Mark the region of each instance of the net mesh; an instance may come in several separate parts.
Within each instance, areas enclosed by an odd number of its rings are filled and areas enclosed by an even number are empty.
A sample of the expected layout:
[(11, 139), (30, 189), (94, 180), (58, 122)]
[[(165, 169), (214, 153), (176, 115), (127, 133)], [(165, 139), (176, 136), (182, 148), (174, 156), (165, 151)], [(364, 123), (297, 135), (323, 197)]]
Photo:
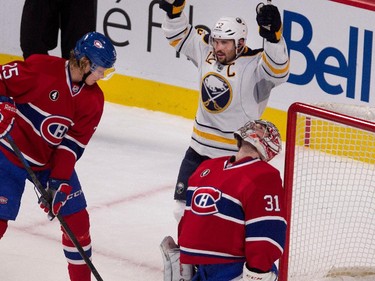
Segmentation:
[[(297, 117), (293, 185), (292, 210), (290, 226), (290, 239), (288, 273), (288, 281), (355, 280), (375, 280), (375, 140), (375, 133), (337, 122), (306, 114), (298, 113)], [(375, 121), (375, 109), (356, 106), (324, 104), (314, 106), (371, 121)]]

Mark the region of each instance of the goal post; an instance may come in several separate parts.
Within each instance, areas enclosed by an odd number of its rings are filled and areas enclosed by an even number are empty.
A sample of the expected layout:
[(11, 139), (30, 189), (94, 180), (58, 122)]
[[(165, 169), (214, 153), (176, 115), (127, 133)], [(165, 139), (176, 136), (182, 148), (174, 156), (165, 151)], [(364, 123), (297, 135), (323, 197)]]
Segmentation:
[(358, 280), (375, 280), (375, 109), (359, 106), (332, 104), (311, 105), (300, 103), (293, 103), (288, 110), (287, 130), (284, 175), (284, 185), (286, 193), (286, 205), (287, 233), (285, 249), (279, 264), (279, 281), (349, 280), (341, 278), (358, 278)]

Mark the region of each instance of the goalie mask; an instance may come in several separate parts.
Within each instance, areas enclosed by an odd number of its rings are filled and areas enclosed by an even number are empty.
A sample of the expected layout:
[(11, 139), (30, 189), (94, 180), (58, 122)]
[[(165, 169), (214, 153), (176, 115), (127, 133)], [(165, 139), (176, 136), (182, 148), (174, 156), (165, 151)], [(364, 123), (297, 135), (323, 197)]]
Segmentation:
[[(221, 39), (234, 40), (236, 51), (237, 56), (241, 54), (245, 46), (248, 32), (247, 26), (244, 20), (238, 17), (234, 18), (235, 17), (221, 17), (217, 22), (213, 28), (210, 35), (210, 42), (212, 46), (213, 39)], [(240, 46), (239, 41), (241, 39), (245, 40), (243, 46), (241, 50), (237, 50)]]
[(274, 157), (281, 152), (282, 148), (281, 137), (279, 132), (275, 125), (268, 121), (262, 120), (257, 120), (248, 122), (234, 133), (234, 137), (239, 141), (242, 140), (247, 142), (254, 146), (257, 150), (262, 160), (268, 162)]

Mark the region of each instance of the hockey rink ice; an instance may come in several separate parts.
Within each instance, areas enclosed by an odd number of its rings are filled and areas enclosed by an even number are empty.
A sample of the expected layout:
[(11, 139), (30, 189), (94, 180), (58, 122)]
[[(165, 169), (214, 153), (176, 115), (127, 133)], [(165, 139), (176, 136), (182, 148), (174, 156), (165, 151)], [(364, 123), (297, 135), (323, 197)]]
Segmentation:
[[(88, 204), (91, 221), (91, 231), (93, 250), (92, 262), (104, 281), (120, 281), (163, 280), (163, 267), (159, 244), (166, 235), (176, 238), (176, 224), (173, 214), (174, 202), (173, 191), (180, 163), (189, 144), (193, 120), (158, 112), (110, 103), (106, 103), (102, 121), (76, 168), (82, 184)], [(27, 183), (20, 212), (16, 222), (10, 222), (8, 231), (0, 242), (0, 281), (18, 281), (22, 280), (35, 281), (45, 280), (68, 281), (67, 265), (60, 241), (61, 234), (57, 220), (50, 222), (37, 203), (37, 199), (31, 183)], [(274, 158), (270, 163), (278, 169), (283, 177), (285, 149), (281, 154)], [(328, 279), (332, 281), (375, 280), (370, 278), (341, 277)]]
[[(91, 233), (93, 249), (92, 262), (104, 281), (120, 281), (163, 280), (163, 267), (159, 244), (166, 235), (170, 235), (176, 239), (176, 224), (172, 211), (174, 207), (173, 192), (180, 163), (189, 144), (193, 120), (158, 112), (110, 103), (106, 103), (102, 120), (96, 132), (76, 167), (88, 204), (91, 222)], [(50, 222), (38, 204), (32, 183), (27, 183), (19, 216), (15, 222), (9, 222), (9, 228), (0, 243), (0, 281), (18, 281), (22, 280), (35, 281), (45, 280), (64, 281), (68, 280), (67, 265), (62, 249), (60, 228), (57, 220)], [(280, 155), (272, 160), (272, 164), (283, 166), (283, 156)]]

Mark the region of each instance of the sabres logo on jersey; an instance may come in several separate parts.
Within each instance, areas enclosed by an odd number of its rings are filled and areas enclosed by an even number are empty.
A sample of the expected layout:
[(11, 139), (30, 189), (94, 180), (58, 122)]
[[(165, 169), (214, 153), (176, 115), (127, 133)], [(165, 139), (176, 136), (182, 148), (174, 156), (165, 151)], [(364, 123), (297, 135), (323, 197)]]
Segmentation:
[(229, 106), (232, 99), (232, 91), (231, 87), (229, 83), (225, 78), (221, 76), (216, 73), (209, 73), (202, 79), (201, 88), (201, 96), (202, 102), (206, 110), (212, 113), (219, 113), (225, 110)]
[(209, 187), (198, 187), (194, 192), (192, 196), (191, 208), (192, 212), (198, 215), (211, 215), (217, 213), (218, 211), (216, 204), (221, 198), (222, 192), (216, 189), (217, 188)]

